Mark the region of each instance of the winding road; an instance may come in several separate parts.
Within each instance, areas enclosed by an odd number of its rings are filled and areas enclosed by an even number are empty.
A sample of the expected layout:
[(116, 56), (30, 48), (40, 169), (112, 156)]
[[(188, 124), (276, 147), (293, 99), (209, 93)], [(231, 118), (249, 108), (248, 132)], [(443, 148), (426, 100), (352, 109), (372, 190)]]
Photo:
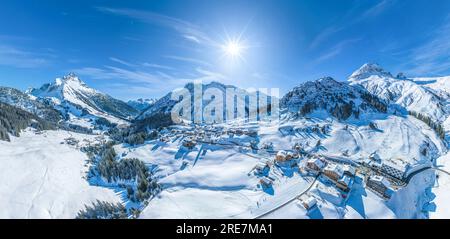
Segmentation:
[(278, 210), (283, 207), (284, 207), (294, 201), (299, 197), (307, 193), (313, 186), (316, 182), (320, 175), (321, 174), (317, 175), (309, 186), (302, 192), (291, 199), (280, 205), (254, 218), (255, 219), (260, 219), (272, 213), (277, 210)]

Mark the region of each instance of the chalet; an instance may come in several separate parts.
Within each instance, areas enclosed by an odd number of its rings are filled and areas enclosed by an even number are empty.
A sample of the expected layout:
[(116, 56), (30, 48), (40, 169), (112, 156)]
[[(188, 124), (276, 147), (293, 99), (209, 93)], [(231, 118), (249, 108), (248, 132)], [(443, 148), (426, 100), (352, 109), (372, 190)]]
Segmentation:
[(347, 175), (344, 175), (343, 177), (338, 180), (336, 185), (337, 187), (345, 192), (349, 192), (353, 181), (351, 177)]
[(381, 163), (381, 159), (379, 155), (375, 152), (373, 153), (370, 155), (369, 154), (369, 158), (371, 161)]
[(351, 176), (349, 177), (354, 177), (356, 173), (356, 169), (353, 166), (349, 165), (345, 165), (342, 167), (344, 175)]
[(314, 157), (309, 159), (308, 159), (306, 163), (306, 168), (310, 170), (313, 170), (319, 172), (326, 166), (326, 163), (320, 159), (316, 157)]
[(270, 169), (269, 165), (267, 163), (263, 163), (261, 162), (257, 164), (254, 168), (256, 174), (263, 174), (267, 173)]
[(260, 185), (265, 188), (271, 187), (272, 185), (272, 181), (269, 179), (265, 177), (264, 177), (260, 179)]
[(317, 200), (313, 197), (307, 197), (305, 198), (299, 198), (299, 201), (302, 206), (307, 210), (309, 211), (310, 210), (316, 206), (317, 204)]
[(287, 152), (282, 150), (278, 151), (278, 152), (275, 157), (275, 160), (278, 162), (282, 162), (288, 160), (287, 157)]
[(190, 149), (194, 148), (196, 144), (196, 141), (194, 139), (190, 138), (186, 139), (184, 139), (182, 143), (183, 146)]
[(389, 181), (385, 178), (382, 176), (377, 175), (369, 177), (369, 178), (366, 184), (367, 187), (371, 189), (385, 197), (389, 198), (391, 194), (389, 193), (391, 192), (390, 185)]
[(335, 164), (329, 164), (324, 168), (323, 172), (326, 176), (335, 181), (338, 181), (343, 175), (344, 174), (342, 169), (339, 165)]

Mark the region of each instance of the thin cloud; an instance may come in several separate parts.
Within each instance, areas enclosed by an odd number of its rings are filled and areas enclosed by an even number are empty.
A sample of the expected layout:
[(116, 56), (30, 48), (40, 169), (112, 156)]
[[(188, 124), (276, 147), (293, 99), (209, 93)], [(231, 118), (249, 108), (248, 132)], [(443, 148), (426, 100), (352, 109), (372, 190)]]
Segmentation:
[(113, 57), (110, 57), (109, 60), (110, 60), (117, 63), (130, 67), (135, 67), (136, 65), (132, 63)]
[(442, 26), (435, 30), (431, 35), (429, 40), (420, 46), (412, 50), (406, 57), (411, 60), (406, 63), (404, 67), (409, 67), (409, 73), (418, 75), (425, 74), (429, 74), (438, 75), (444, 73), (449, 73), (450, 65), (450, 14), (446, 19)]
[(16, 47), (8, 45), (0, 45), (0, 65), (10, 66), (20, 68), (35, 68), (45, 66), (49, 64), (49, 61), (40, 54), (39, 53), (31, 52), (16, 48)]
[(362, 39), (357, 38), (359, 39), (351, 39), (343, 41), (337, 44), (324, 54), (319, 57), (315, 60), (316, 65), (317, 64), (324, 61), (331, 59), (338, 55), (348, 47), (350, 45), (358, 42)]
[[(204, 68), (196, 68), (194, 77), (175, 77), (169, 74), (159, 71), (152, 73), (141, 71), (136, 71), (110, 66), (104, 66), (103, 68), (93, 67), (88, 67), (70, 70), (73, 72), (82, 76), (88, 77), (94, 80), (115, 80), (113, 84), (108, 84), (109, 91), (114, 91), (120, 94), (128, 91), (132, 88), (134, 94), (138, 93), (143, 94), (152, 94), (164, 92), (169, 92), (177, 88), (182, 87), (186, 84), (191, 82), (200, 81), (206, 82), (209, 81), (221, 81), (226, 78), (226, 77), (219, 73), (203, 69)], [(117, 82), (117, 80), (122, 80), (124, 83)]]
[(163, 57), (174, 60), (186, 62), (191, 63), (203, 65), (207, 66), (211, 66), (211, 64), (205, 61), (194, 58), (189, 57), (177, 56), (172, 55), (168, 55)]
[(121, 16), (124, 16), (138, 20), (145, 23), (159, 25), (164, 27), (168, 27), (181, 34), (182, 37), (186, 39), (196, 43), (202, 44), (217, 45), (214, 41), (196, 25), (187, 21), (172, 17), (148, 11), (144, 11), (132, 9), (111, 8), (103, 7), (97, 7), (97, 10), (103, 12)]
[(390, 7), (395, 4), (396, 1), (394, 0), (383, 0), (371, 8), (370, 8), (362, 14), (360, 18), (362, 19), (366, 18), (375, 17), (381, 14)]
[(330, 37), (335, 34), (344, 30), (351, 26), (360, 22), (366, 19), (372, 18), (380, 15), (396, 3), (396, 0), (382, 0), (370, 8), (365, 11), (361, 14), (354, 16), (355, 12), (357, 11), (359, 6), (357, 5), (353, 8), (348, 11), (342, 19), (342, 20), (337, 23), (330, 26), (321, 31), (312, 41), (309, 48), (314, 49), (320, 45)]
[(170, 70), (175, 70), (175, 68), (168, 66), (158, 64), (150, 63), (144, 62), (146, 63), (141, 64), (145, 67), (155, 68), (159, 69)]

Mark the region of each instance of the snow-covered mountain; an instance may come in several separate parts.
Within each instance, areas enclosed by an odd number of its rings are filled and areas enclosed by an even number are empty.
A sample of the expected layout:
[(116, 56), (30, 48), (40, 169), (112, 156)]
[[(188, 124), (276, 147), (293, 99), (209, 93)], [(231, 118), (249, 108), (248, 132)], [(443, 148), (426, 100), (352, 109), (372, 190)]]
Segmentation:
[(130, 100), (126, 103), (130, 106), (140, 112), (146, 109), (151, 105), (157, 101), (156, 99), (147, 99), (139, 98), (141, 99), (134, 100)]
[(62, 78), (57, 78), (54, 83), (45, 84), (38, 89), (31, 89), (26, 92), (31, 95), (32, 95), (42, 101), (54, 106), (57, 109), (71, 118), (96, 118), (100, 117), (106, 119), (112, 123), (123, 123), (137, 114), (137, 110), (136, 110), (124, 102), (113, 98), (110, 96), (89, 87), (74, 74), (70, 74)]
[[(266, 218), (428, 218), (433, 210), (434, 191), (437, 197), (439, 215), (450, 216), (445, 203), (448, 197), (448, 186), (439, 184), (438, 190), (434, 190), (437, 172), (430, 170), (421, 170), (448, 164), (447, 146), (427, 119), (409, 115), (407, 111), (419, 112), (435, 121), (446, 124), (448, 117), (450, 85), (448, 77), (409, 79), (401, 73), (395, 76), (376, 64), (366, 64), (351, 75), (349, 81), (341, 82), (329, 77), (303, 83), (289, 91), (280, 101), (281, 118), (272, 122), (237, 122), (210, 125), (172, 124), (169, 113), (177, 102), (171, 99), (171, 92), (155, 102), (142, 99), (125, 103), (114, 99), (89, 87), (73, 74), (25, 93), (4, 87), (0, 92), (0, 100), (39, 115), (42, 107), (55, 108), (65, 116), (69, 123), (88, 123), (103, 117), (118, 124), (135, 115), (140, 107), (145, 107), (128, 128), (118, 127), (107, 136), (81, 134), (60, 130), (35, 131), (27, 128), (19, 138), (12, 134), (9, 142), (0, 142), (0, 180), (12, 182), (0, 189), (0, 218), (72, 218), (83, 206), (97, 199), (112, 202), (121, 202), (124, 206), (142, 209), (141, 218), (254, 218), (262, 215)], [(131, 199), (138, 188), (132, 181), (102, 181), (101, 172), (113, 172), (117, 175), (128, 174), (134, 167), (126, 159), (135, 159), (149, 169), (163, 190), (159, 195), (141, 204)], [(354, 166), (360, 174), (360, 183), (354, 176), (350, 192), (342, 191), (324, 172), (316, 178), (304, 170), (308, 161), (317, 157), (329, 165)], [(367, 177), (382, 174), (391, 182), (392, 193), (388, 199), (367, 187)], [(383, 171), (383, 165), (402, 171), (405, 176), (416, 175), (408, 180), (395, 178)], [(317, 206), (312, 210), (305, 209), (297, 199), (300, 195), (316, 199)], [(102, 152), (108, 138), (113, 138), (115, 132), (118, 136), (112, 151)], [(202, 85), (204, 91), (213, 86), (224, 93), (229, 86), (216, 82)], [(87, 177), (85, 161), (90, 166), (98, 166), (97, 177)], [(275, 159), (284, 154), (298, 156), (291, 161), (280, 162)], [(32, 184), (20, 175), (29, 175), (39, 184)], [(191, 83), (184, 86), (192, 93), (195, 86)], [(123, 167), (115, 167), (122, 161), (128, 171), (122, 172)], [(32, 121), (25, 121), (20, 129), (26, 128)], [(130, 146), (130, 139), (136, 138), (136, 144)], [(57, 160), (62, 154), (67, 160)], [(150, 133), (146, 133), (149, 127), (153, 127)], [(204, 99), (203, 106), (210, 102)], [(16, 171), (25, 172), (17, 176)]]
[[(178, 101), (171, 99), (172, 95), (172, 91), (163, 97), (156, 101), (147, 108), (143, 110), (139, 116), (136, 119), (135, 123), (140, 126), (145, 125), (154, 124), (158, 126), (171, 124), (170, 113), (172, 109)], [(226, 94), (226, 90), (230, 88), (247, 95), (252, 94), (244, 90), (232, 85), (226, 85), (219, 82), (213, 81), (209, 83), (202, 84), (202, 90), (204, 93), (207, 89), (212, 88), (219, 90), (223, 96), (223, 102), (227, 102), (227, 97), (234, 97)], [(185, 90), (186, 89), (194, 96), (194, 83), (189, 83), (184, 86)], [(268, 97), (269, 100), (270, 97), (260, 92), (252, 92), (259, 97)], [(203, 99), (202, 104), (203, 107), (207, 106), (211, 101)], [(195, 100), (193, 96), (191, 100)], [(224, 109), (226, 111), (226, 105)], [(248, 107), (245, 109), (248, 110)]]
[(21, 91), (13, 88), (5, 87), (0, 87), (0, 102), (11, 105), (17, 107), (34, 114), (46, 120), (56, 123), (61, 120), (63, 117), (60, 112), (56, 110), (51, 106), (39, 101), (34, 97), (24, 93)]
[(330, 77), (326, 77), (315, 81), (310, 81), (302, 84), (286, 94), (280, 101), (280, 106), (287, 109), (291, 113), (300, 114), (300, 116), (304, 116), (316, 110), (323, 109), (338, 119), (348, 119), (351, 115), (358, 119), (361, 112), (386, 112), (387, 108), (387, 104), (381, 100), (367, 92), (364, 88), (357, 86), (352, 86), (344, 82), (339, 82)]
[(428, 87), (424, 87), (425, 85), (424, 81), (420, 80), (416, 81), (411, 79), (406, 78), (403, 74), (400, 74), (396, 77), (383, 69), (379, 65), (370, 63), (364, 65), (350, 76), (349, 81), (352, 85), (361, 85), (371, 93), (387, 101), (391, 104), (395, 104), (405, 108), (410, 111), (414, 111), (426, 115), (435, 121), (442, 122), (446, 120), (448, 113), (448, 111), (444, 103), (447, 96), (440, 91), (440, 94)]

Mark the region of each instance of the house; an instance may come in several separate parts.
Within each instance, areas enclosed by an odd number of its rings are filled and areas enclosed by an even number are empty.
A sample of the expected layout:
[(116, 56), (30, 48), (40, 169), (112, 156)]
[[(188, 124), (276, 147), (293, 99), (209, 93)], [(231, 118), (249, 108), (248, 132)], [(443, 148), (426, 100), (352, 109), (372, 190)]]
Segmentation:
[(286, 159), (284, 160), (288, 160), (295, 159), (299, 158), (299, 155), (296, 153), (289, 151), (287, 151), (286, 154)]
[(353, 166), (349, 165), (344, 165), (342, 169), (343, 169), (344, 175), (351, 176), (349, 177), (354, 177), (356, 173), (356, 169)]
[(339, 165), (335, 164), (329, 164), (324, 168), (323, 172), (326, 176), (335, 181), (338, 181), (343, 175), (344, 174), (342, 169)]
[(319, 172), (326, 166), (326, 163), (320, 159), (316, 157), (314, 157), (309, 159), (308, 159), (306, 163), (306, 168), (310, 170), (313, 170)]
[(369, 158), (371, 161), (381, 163), (381, 159), (379, 155), (375, 152), (373, 153), (370, 155), (369, 154)]
[(275, 160), (278, 162), (282, 162), (288, 160), (286, 159), (287, 155), (287, 152), (282, 150), (278, 151), (278, 152), (275, 157)]
[(337, 187), (345, 192), (349, 192), (353, 181), (351, 177), (347, 175), (344, 175), (343, 177), (338, 180), (336, 185)]
[(317, 204), (317, 200), (313, 197), (307, 197), (305, 198), (299, 198), (299, 201), (302, 206), (307, 210), (309, 211), (310, 209), (314, 208)]
[(254, 168), (256, 174), (264, 174), (268, 173), (268, 172), (270, 169), (269, 165), (266, 163), (259, 162)]
[(184, 139), (182, 143), (183, 146), (190, 149), (194, 148), (196, 144), (196, 141), (191, 138), (187, 138), (189, 139)]
[(264, 177), (260, 179), (260, 185), (265, 188), (271, 187), (272, 185), (272, 181), (269, 179), (265, 177)]
[(390, 184), (388, 180), (384, 177), (382, 176), (376, 175), (369, 177), (369, 178), (366, 184), (367, 187), (371, 189), (385, 197), (388, 198), (390, 197), (390, 193), (391, 189), (390, 188)]

